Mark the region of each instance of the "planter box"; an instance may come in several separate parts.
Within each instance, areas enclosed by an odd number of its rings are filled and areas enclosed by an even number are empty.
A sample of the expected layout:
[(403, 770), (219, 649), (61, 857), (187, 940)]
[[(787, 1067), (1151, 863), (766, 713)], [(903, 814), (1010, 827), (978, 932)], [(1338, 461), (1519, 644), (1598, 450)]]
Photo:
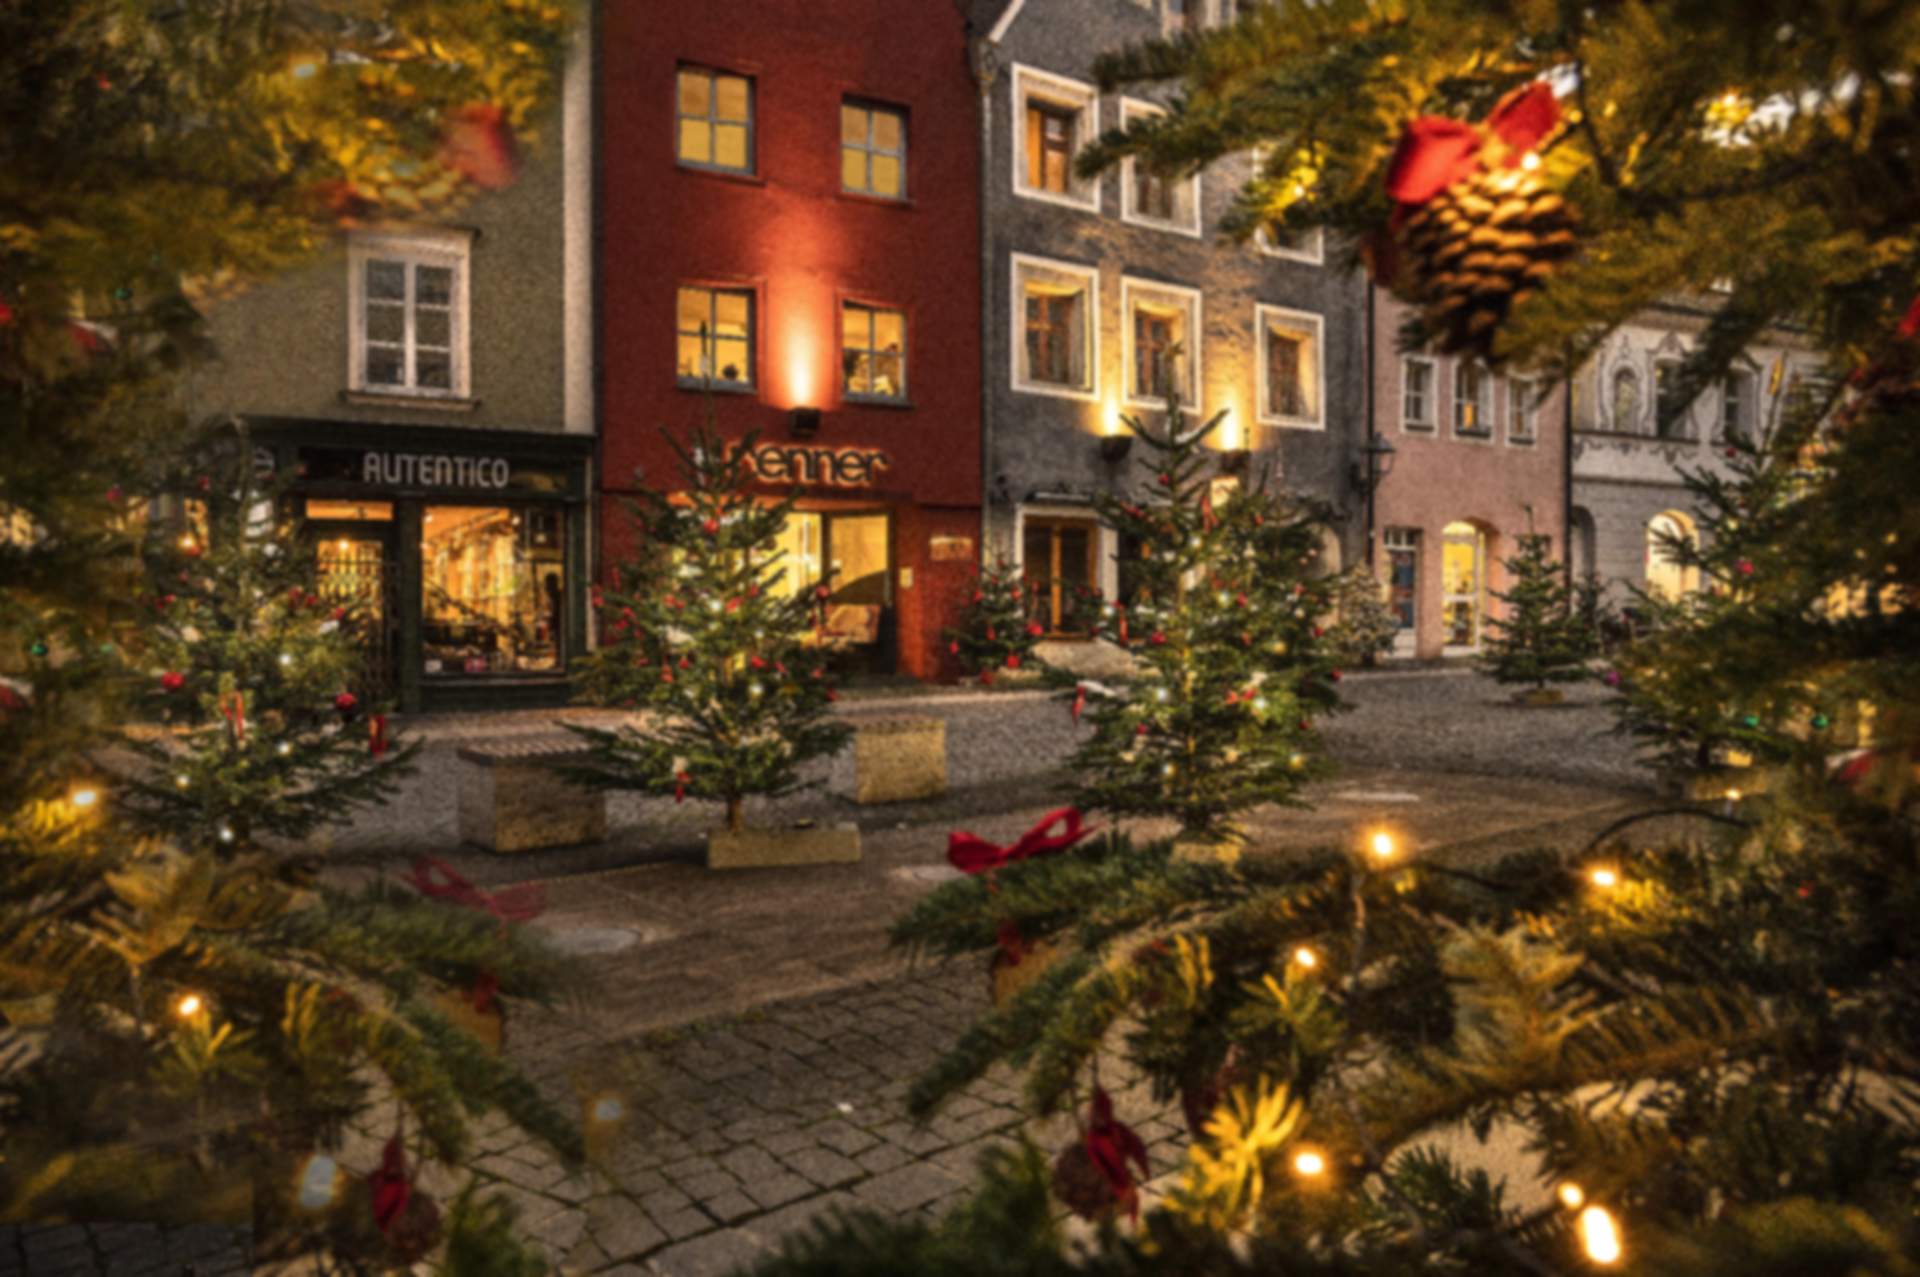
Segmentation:
[(751, 868), (856, 863), (861, 859), (860, 832), (856, 825), (842, 824), (819, 828), (795, 829), (747, 829), (736, 832), (718, 829), (709, 832), (707, 864), (712, 869)]
[(1559, 689), (1550, 687), (1529, 689), (1515, 694), (1514, 699), (1515, 703), (1530, 707), (1548, 707), (1560, 705), (1565, 702), (1565, 693)]
[(929, 798), (948, 792), (948, 773), (945, 720), (938, 718), (899, 718), (856, 719), (854, 747), (854, 802), (865, 805)]
[(536, 739), (527, 741), (462, 749), (457, 757), (463, 762), (458, 791), (459, 829), (461, 840), (503, 854), (605, 841), (607, 829), (606, 794), (572, 784), (554, 769), (560, 764), (579, 760), (587, 756), (572, 739)]

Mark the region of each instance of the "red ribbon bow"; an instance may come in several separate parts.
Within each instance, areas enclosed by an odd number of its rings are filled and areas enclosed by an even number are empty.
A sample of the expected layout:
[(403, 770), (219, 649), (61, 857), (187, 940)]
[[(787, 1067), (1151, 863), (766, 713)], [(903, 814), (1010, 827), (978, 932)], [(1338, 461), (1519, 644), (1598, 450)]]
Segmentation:
[(1081, 717), (1086, 703), (1086, 689), (1084, 685), (1077, 685), (1075, 696), (1071, 706), (1071, 714), (1073, 721), (1077, 724)]
[[(1555, 128), (1560, 113), (1552, 88), (1540, 80), (1509, 92), (1495, 105), (1484, 127), (1442, 116), (1422, 116), (1406, 125), (1387, 170), (1386, 193), (1396, 202), (1409, 205), (1424, 204), (1452, 184), (1470, 176), (1483, 165), (1513, 166)], [(1489, 155), (1489, 141), (1499, 144)]]
[(387, 728), (387, 718), (383, 713), (370, 716), (369, 725), (370, 729), (369, 748), (372, 757), (379, 758), (388, 751), (390, 744)]
[(384, 1234), (404, 1212), (411, 1198), (412, 1186), (407, 1176), (404, 1148), (397, 1134), (387, 1142), (384, 1148), (380, 1167), (369, 1176), (374, 1220)]
[[(1095, 831), (1095, 826), (1082, 827), (1083, 815), (1077, 808), (1065, 807), (1049, 813), (1010, 846), (999, 847), (967, 832), (950, 832), (948, 858), (954, 867), (968, 874), (982, 873), (1019, 860), (1056, 853), (1066, 849)], [(1048, 833), (1056, 824), (1064, 826), (1059, 834)]]
[(422, 856), (416, 859), (407, 880), (424, 895), (491, 914), (504, 926), (511, 922), (525, 921), (539, 915), (545, 909), (544, 885), (533, 883), (510, 886), (495, 892), (486, 892), (474, 886), (444, 861), (434, 857)]
[(1137, 1164), (1142, 1182), (1151, 1175), (1146, 1147), (1138, 1134), (1115, 1117), (1111, 1099), (1102, 1087), (1095, 1085), (1090, 1110), (1090, 1119), (1085, 1140), (1089, 1157), (1108, 1182), (1116, 1200), (1127, 1208), (1131, 1217), (1137, 1221), (1139, 1204), (1136, 1182), (1129, 1169), (1129, 1163)]
[(219, 711), (229, 724), (235, 744), (244, 743), (247, 731), (244, 694), (240, 692), (234, 691), (221, 694), (218, 703)]

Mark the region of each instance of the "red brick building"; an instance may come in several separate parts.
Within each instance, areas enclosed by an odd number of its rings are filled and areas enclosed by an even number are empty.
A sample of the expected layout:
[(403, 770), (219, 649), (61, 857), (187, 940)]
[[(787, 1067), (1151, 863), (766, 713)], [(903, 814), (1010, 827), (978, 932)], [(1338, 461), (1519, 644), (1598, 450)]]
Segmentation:
[(683, 437), (702, 419), (710, 392), (723, 438), (760, 434), (755, 464), (770, 493), (796, 491), (803, 513), (787, 529), (789, 579), (796, 587), (829, 576), (828, 636), (854, 663), (931, 678), (941, 672), (942, 636), (971, 589), (980, 532), (979, 150), (975, 93), (960, 8), (946, 0), (758, 0), (750, 7), (609, 0), (600, 12), (600, 229), (603, 537), (616, 553), (623, 533), (622, 501), (640, 469), (649, 480), (674, 473), (663, 427)]
[(1383, 291), (1375, 289), (1373, 430), (1394, 448), (1391, 470), (1376, 489), (1372, 552), (1376, 573), (1388, 585), (1390, 600), (1402, 623), (1394, 655), (1424, 659), (1470, 655), (1486, 640), (1486, 619), (1501, 612), (1493, 593), (1509, 589), (1502, 561), (1518, 553), (1517, 537), (1533, 531), (1550, 537), (1553, 557), (1565, 558), (1568, 478), (1563, 389), (1517, 375), (1497, 374), (1468, 358), (1398, 350), (1397, 333), (1408, 312)]

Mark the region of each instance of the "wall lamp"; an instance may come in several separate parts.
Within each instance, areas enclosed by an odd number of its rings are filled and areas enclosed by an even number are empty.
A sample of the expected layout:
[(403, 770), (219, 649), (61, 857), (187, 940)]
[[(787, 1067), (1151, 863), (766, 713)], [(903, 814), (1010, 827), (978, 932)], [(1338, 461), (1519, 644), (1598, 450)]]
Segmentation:
[(1134, 437), (1130, 431), (1117, 434), (1104, 436), (1097, 441), (1098, 454), (1103, 461), (1109, 464), (1117, 464), (1124, 460), (1130, 453)]
[(1245, 448), (1223, 449), (1218, 460), (1221, 471), (1226, 474), (1243, 474), (1250, 464), (1250, 450)]
[(1350, 470), (1351, 483), (1357, 491), (1370, 496), (1391, 471), (1396, 451), (1390, 440), (1376, 432), (1371, 434), (1362, 451), (1363, 460), (1352, 462)]
[(796, 407), (791, 409), (788, 415), (788, 428), (791, 435), (797, 438), (811, 438), (818, 434), (822, 423), (822, 410), (816, 407)]

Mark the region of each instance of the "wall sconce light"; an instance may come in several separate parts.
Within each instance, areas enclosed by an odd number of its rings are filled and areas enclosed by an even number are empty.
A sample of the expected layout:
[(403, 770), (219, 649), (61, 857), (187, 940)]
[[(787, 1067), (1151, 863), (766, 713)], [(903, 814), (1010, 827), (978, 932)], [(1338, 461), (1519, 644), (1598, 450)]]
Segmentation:
[(790, 410), (788, 417), (788, 426), (790, 434), (797, 438), (811, 438), (819, 432), (822, 421), (822, 410), (816, 407), (796, 407)]
[(1370, 498), (1381, 482), (1392, 471), (1395, 449), (1390, 440), (1377, 433), (1373, 433), (1362, 450), (1364, 462), (1354, 462), (1350, 470), (1350, 480), (1354, 488)]
[(1222, 472), (1228, 474), (1240, 474), (1245, 472), (1250, 462), (1250, 450), (1245, 448), (1225, 449), (1220, 454), (1219, 463)]
[(1124, 460), (1130, 453), (1134, 437), (1130, 431), (1117, 434), (1104, 436), (1099, 439), (1097, 445), (1100, 458), (1108, 464), (1117, 464)]

